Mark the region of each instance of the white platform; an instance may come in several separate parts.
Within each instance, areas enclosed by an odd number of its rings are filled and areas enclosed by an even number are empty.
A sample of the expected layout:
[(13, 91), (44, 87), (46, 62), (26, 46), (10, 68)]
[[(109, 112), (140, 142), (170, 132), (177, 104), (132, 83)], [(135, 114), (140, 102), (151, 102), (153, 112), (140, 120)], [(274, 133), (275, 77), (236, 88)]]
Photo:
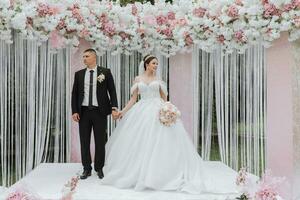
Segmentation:
[[(73, 194), (74, 199), (81, 200), (154, 200), (210, 200), (214, 199), (220, 200), (231, 199), (235, 199), (237, 194), (229, 194), (225, 195), (209, 194), (194, 195), (177, 192), (166, 192), (149, 190), (147, 191), (139, 192), (132, 190), (117, 189), (117, 188), (109, 186), (104, 186), (100, 184), (100, 180), (95, 173), (92, 176), (85, 180), (79, 180), (79, 182), (74, 195)], [(62, 190), (65, 183), (77, 174), (81, 173), (82, 169), (81, 164), (77, 163), (42, 163), (17, 183), (16, 185), (20, 184), (25, 185), (44, 199), (60, 199), (62, 195)], [(222, 176), (230, 174), (235, 174), (236, 172), (220, 162), (205, 162), (209, 169), (215, 171), (213, 172), (219, 171), (223, 173), (214, 175), (222, 181)], [(3, 193), (0, 198), (3, 197)]]

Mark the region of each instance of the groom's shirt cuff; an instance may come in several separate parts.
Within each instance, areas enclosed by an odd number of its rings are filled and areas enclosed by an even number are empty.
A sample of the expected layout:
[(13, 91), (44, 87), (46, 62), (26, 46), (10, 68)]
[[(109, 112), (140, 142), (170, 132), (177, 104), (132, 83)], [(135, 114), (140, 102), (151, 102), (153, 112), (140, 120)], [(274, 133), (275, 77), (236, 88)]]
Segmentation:
[(118, 108), (116, 107), (112, 107), (112, 110), (118, 111)]

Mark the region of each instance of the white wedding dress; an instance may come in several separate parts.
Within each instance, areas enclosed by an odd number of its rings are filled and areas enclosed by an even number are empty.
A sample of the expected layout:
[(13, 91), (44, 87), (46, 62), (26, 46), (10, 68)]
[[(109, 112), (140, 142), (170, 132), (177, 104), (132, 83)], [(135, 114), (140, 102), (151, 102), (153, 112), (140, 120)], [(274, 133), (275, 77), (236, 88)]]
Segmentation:
[[(101, 181), (102, 184), (111, 185), (121, 188), (133, 188), (136, 190), (153, 189), (158, 190), (169, 190), (182, 191), (194, 194), (207, 193), (236, 193), (235, 176), (226, 176), (226, 172), (218, 171), (212, 173), (212, 170), (207, 171), (204, 162), (195, 149), (180, 119), (176, 123), (168, 127), (161, 124), (158, 117), (159, 110), (163, 101), (160, 96), (160, 89), (167, 95), (167, 90), (163, 81), (155, 80), (149, 84), (139, 81), (132, 86), (131, 91), (138, 89), (141, 98), (125, 115), (120, 121), (106, 144), (106, 158), (104, 168), (103, 166), (104, 177)], [(222, 180), (217, 176), (222, 175)]]

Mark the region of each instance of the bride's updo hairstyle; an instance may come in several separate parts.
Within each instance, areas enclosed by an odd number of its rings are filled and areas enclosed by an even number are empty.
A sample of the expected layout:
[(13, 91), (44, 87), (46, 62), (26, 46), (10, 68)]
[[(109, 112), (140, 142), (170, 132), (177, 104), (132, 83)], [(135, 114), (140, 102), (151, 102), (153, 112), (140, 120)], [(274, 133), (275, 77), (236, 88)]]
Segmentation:
[(146, 65), (150, 63), (153, 59), (158, 59), (153, 55), (146, 55), (143, 60), (144, 62), (144, 68), (146, 72)]

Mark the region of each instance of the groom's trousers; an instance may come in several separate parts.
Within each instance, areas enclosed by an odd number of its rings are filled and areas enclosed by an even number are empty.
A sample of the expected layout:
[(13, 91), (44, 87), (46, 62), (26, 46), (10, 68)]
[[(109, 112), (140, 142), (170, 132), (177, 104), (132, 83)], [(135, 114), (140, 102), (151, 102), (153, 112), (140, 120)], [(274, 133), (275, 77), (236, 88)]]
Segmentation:
[(97, 107), (89, 108), (85, 106), (82, 106), (82, 112), (80, 117), (79, 126), (81, 153), (81, 157), (84, 170), (90, 171), (92, 170), (91, 163), (92, 162), (91, 157), (90, 149), (91, 131), (93, 129), (95, 145), (94, 170), (98, 172), (104, 166), (105, 156), (105, 146), (107, 139), (107, 116), (101, 113)]

